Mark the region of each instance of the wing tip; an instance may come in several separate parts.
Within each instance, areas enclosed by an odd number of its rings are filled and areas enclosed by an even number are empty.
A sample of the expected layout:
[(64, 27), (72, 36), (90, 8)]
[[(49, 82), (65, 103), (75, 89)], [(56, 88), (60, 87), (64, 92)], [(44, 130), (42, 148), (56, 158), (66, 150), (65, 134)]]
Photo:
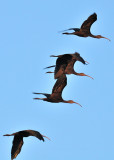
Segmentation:
[(97, 20), (97, 15), (95, 11), (93, 14), (95, 18), (96, 17)]

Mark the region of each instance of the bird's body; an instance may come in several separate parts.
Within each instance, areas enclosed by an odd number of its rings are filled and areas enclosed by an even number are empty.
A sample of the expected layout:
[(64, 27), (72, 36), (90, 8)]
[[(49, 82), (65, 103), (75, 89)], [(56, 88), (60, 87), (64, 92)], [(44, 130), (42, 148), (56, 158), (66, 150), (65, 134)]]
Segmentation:
[[(62, 75), (65, 74), (73, 74), (81, 76), (87, 76), (93, 79), (93, 78), (88, 75), (87, 75), (83, 73), (79, 73), (75, 72), (74, 67), (74, 65), (76, 61), (80, 61), (81, 63), (86, 64), (86, 61), (81, 57), (79, 53), (75, 52), (74, 54), (67, 54), (55, 56), (53, 54), (52, 57), (58, 57), (56, 61), (55, 69), (54, 71), (54, 78), (57, 79)], [(50, 67), (46, 67), (49, 68), (54, 67), (52, 66), (48, 66)], [(49, 73), (53, 73), (53, 72), (46, 72)]]
[(12, 160), (17, 157), (17, 156), (20, 152), (23, 144), (24, 144), (23, 139), (23, 137), (34, 136), (40, 140), (44, 141), (44, 138), (42, 137), (45, 137), (49, 139), (49, 138), (45, 136), (40, 134), (38, 131), (30, 130), (24, 130), (22, 131), (16, 132), (12, 134), (6, 134), (3, 136), (14, 136), (12, 148), (11, 153), (11, 160)]
[(87, 20), (84, 21), (80, 28), (71, 28), (67, 30), (74, 30), (74, 32), (73, 33), (63, 32), (63, 34), (70, 35), (76, 35), (80, 37), (89, 37), (87, 36), (94, 38), (99, 38), (97, 39), (101, 38), (104, 38), (110, 41), (111, 40), (107, 38), (100, 35), (93, 35), (90, 30), (91, 26), (97, 19), (97, 15), (95, 12), (94, 14), (90, 15)]
[(65, 87), (67, 84), (67, 78), (65, 74), (62, 75), (62, 76), (58, 78), (52, 90), (52, 94), (40, 93), (33, 92), (35, 93), (33, 94), (43, 94), (43, 95), (47, 97), (45, 98), (35, 98), (33, 99), (47, 101), (48, 102), (57, 103), (61, 102), (66, 103), (75, 103), (81, 106), (80, 104), (71, 100), (65, 101), (67, 100), (63, 100), (62, 96), (62, 92)]
[(58, 56), (56, 63), (56, 65), (54, 73), (54, 77), (55, 79), (59, 78), (62, 74), (71, 74), (74, 73), (72, 74), (76, 73), (74, 70), (74, 63), (77, 61), (79, 61), (83, 63), (84, 65), (85, 63), (85, 62), (83, 58), (77, 53), (73, 54), (65, 54), (62, 56)]

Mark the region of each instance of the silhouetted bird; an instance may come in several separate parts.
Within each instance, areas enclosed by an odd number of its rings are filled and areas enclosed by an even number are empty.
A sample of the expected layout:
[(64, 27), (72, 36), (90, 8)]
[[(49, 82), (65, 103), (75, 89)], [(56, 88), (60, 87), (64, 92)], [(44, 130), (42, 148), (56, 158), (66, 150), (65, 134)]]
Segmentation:
[(63, 74), (60, 78), (58, 78), (52, 90), (52, 94), (42, 93), (38, 93), (34, 92), (33, 94), (41, 94), (47, 97), (48, 98), (33, 98), (37, 100), (49, 101), (47, 102), (57, 103), (61, 102), (68, 103), (75, 103), (81, 106), (79, 103), (75, 102), (72, 100), (66, 100), (68, 101), (64, 100), (63, 100), (62, 96), (62, 92), (64, 88), (67, 84), (67, 79), (66, 75)]
[[(55, 67), (54, 74), (54, 78), (56, 79), (58, 78), (63, 74), (74, 74), (80, 76), (87, 76), (93, 79), (93, 78), (88, 75), (87, 75), (83, 73), (78, 73), (74, 71), (74, 65), (76, 61), (79, 61), (83, 63), (84, 64), (89, 63), (83, 59), (80, 55), (80, 54), (76, 52), (73, 54), (67, 54), (55, 56), (53, 55), (50, 57), (58, 57), (56, 61), (56, 65), (54, 66), (45, 67), (48, 68)], [(52, 73), (54, 72), (49, 72), (51, 71), (47, 72), (45, 73)]]
[(11, 160), (12, 160), (17, 157), (17, 156), (20, 152), (23, 144), (24, 142), (23, 141), (23, 137), (34, 136), (40, 140), (44, 141), (44, 138), (42, 137), (45, 137), (49, 139), (49, 138), (41, 134), (37, 131), (31, 130), (22, 130), (24, 131), (20, 131), (12, 134), (6, 134), (3, 136), (14, 136), (12, 148), (11, 153)]
[[(110, 41), (111, 40), (107, 38), (100, 35), (95, 35), (91, 34), (90, 30), (91, 26), (97, 19), (97, 14), (95, 13), (91, 15), (90, 15), (87, 20), (85, 20), (81, 26), (81, 28), (73, 28), (67, 29), (70, 30), (74, 30), (74, 32), (72, 33), (65, 32), (62, 34), (72, 35), (76, 35), (82, 37), (88, 37), (89, 36), (95, 38), (104, 38)], [(66, 31), (67, 31), (67, 30), (63, 30)]]

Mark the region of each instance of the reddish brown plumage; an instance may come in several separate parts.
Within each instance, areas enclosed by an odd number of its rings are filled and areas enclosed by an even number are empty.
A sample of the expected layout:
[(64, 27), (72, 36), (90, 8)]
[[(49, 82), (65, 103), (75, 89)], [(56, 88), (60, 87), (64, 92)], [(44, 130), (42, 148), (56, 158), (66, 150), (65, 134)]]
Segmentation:
[[(62, 75), (65, 74), (74, 74), (80, 76), (87, 76), (93, 79), (93, 78), (88, 75), (87, 75), (83, 73), (79, 73), (75, 72), (74, 67), (74, 65), (76, 61), (80, 61), (81, 63), (86, 64), (86, 61), (81, 57), (79, 53), (75, 52), (74, 54), (65, 54), (56, 56), (52, 55), (51, 57), (58, 57), (56, 61), (55, 69), (54, 71), (54, 78), (57, 79)], [(46, 68), (50, 68), (55, 66), (48, 66), (50, 67), (46, 67)], [(45, 73), (53, 73), (53, 72), (49, 72), (51, 71), (47, 72)]]
[[(91, 15), (90, 15), (87, 20), (84, 21), (80, 28), (71, 28), (67, 30), (74, 30), (74, 32), (72, 33), (64, 32), (61, 34), (72, 35), (76, 35), (82, 37), (87, 37), (90, 36), (88, 37), (99, 38), (97, 39), (101, 38), (104, 38), (110, 41), (111, 40), (107, 38), (100, 35), (93, 35), (90, 30), (91, 26), (97, 19), (97, 14), (95, 13)], [(65, 31), (67, 31), (66, 29)]]
[(41, 94), (47, 97), (45, 98), (33, 98), (36, 100), (41, 100), (50, 102), (55, 103), (63, 102), (64, 103), (75, 103), (81, 106), (80, 104), (71, 100), (65, 101), (67, 100), (63, 100), (62, 96), (62, 92), (65, 87), (67, 84), (67, 78), (65, 74), (64, 74), (60, 76), (57, 80), (52, 90), (52, 93), (51, 94), (43, 93), (38, 93), (34, 92), (33, 94)]
[(12, 134), (6, 134), (3, 136), (14, 136), (13, 143), (11, 151), (11, 160), (12, 160), (17, 157), (17, 156), (21, 151), (21, 149), (24, 143), (23, 141), (23, 137), (34, 136), (40, 140), (44, 141), (44, 138), (42, 137), (45, 137), (49, 139), (49, 138), (41, 134), (37, 131), (31, 130), (25, 130), (17, 132), (16, 132)]

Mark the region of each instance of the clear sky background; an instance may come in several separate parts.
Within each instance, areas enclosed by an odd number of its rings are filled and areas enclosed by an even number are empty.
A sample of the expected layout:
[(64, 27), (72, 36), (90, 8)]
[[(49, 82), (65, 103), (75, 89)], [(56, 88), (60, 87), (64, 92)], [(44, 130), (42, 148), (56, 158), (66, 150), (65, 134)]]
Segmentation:
[[(88, 0), (84, 1), (70, 0), (44, 0), (5, 0), (0, 2), (0, 94), (0, 159), (5, 160), (10, 160), (12, 143), (13, 137), (3, 137), (3, 134), (12, 133), (22, 130), (29, 129), (36, 130), (50, 138), (52, 140), (45, 139), (45, 142), (40, 141), (33, 137), (24, 138), (24, 144), (21, 153), (17, 156), (16, 160), (68, 160), (114, 160), (114, 73), (114, 1), (98, 0), (92, 1)], [(78, 72), (82, 72), (95, 78), (93, 80), (87, 77), (80, 77), (73, 75), (69, 75), (67, 81), (68, 83), (63, 92), (63, 97), (66, 101), (71, 99), (79, 103), (84, 107), (81, 107), (75, 104), (68, 104), (60, 103), (56, 104), (42, 101), (36, 101), (32, 99), (39, 96), (31, 94), (34, 92), (50, 93), (55, 82), (53, 74), (45, 74), (46, 71), (53, 71), (53, 68), (46, 70), (42, 69), (47, 66), (55, 64), (56, 58), (50, 57), (52, 54), (56, 55), (68, 53), (74, 53), (75, 51), (79, 52), (82, 57), (90, 63), (89, 65), (84, 65), (78, 61), (75, 65), (75, 70)], [(95, 12), (97, 13), (97, 21), (92, 25), (91, 32), (96, 35), (101, 35), (111, 39), (111, 42), (105, 39), (83, 38), (72, 36), (62, 35), (59, 31), (74, 27), (79, 28), (83, 21)]]

